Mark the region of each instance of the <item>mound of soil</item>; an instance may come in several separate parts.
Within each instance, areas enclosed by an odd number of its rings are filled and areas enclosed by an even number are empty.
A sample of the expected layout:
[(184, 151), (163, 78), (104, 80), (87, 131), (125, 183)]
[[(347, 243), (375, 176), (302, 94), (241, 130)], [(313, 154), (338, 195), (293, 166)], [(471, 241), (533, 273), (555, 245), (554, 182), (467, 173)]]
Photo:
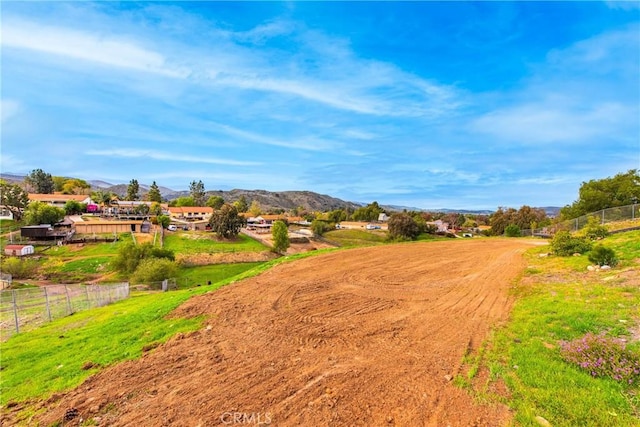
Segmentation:
[(76, 389), (56, 396), (41, 404), (43, 411), (36, 421), (46, 426), (70, 416), (108, 426), (205, 426), (239, 424), (290, 426), (481, 426), (507, 425), (512, 415), (504, 405), (480, 405), (464, 390), (454, 385), (452, 379), (461, 371), (463, 355), (477, 350), (490, 328), (508, 317), (512, 301), (508, 295), (509, 284), (524, 267), (521, 255), (527, 243), (513, 240), (471, 240), (383, 246), (334, 252), (280, 265), (264, 274), (189, 300), (174, 313), (174, 317), (205, 315), (208, 320), (201, 331), (175, 337), (137, 360), (119, 364), (96, 374)]

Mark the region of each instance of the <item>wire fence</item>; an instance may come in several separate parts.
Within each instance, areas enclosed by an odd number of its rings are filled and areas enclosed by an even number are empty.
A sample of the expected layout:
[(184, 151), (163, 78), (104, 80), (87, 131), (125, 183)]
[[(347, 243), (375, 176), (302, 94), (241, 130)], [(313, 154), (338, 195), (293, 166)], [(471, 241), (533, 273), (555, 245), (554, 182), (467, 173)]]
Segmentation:
[(128, 283), (116, 283), (118, 284), (95, 285), (51, 285), (34, 288), (7, 290), (0, 291), (0, 335), (3, 341), (14, 334), (34, 328), (52, 320), (70, 315), (76, 312), (106, 305), (113, 302), (128, 298), (130, 292)]
[(552, 237), (557, 231), (568, 231), (577, 232), (587, 225), (589, 218), (595, 217), (601, 225), (611, 225), (615, 224), (617, 228), (609, 228), (612, 232), (618, 229), (629, 229), (640, 228), (640, 204), (634, 204), (619, 207), (609, 208), (598, 211), (569, 220), (565, 221), (542, 228), (531, 230), (528, 229), (520, 231), (523, 236), (529, 236)]

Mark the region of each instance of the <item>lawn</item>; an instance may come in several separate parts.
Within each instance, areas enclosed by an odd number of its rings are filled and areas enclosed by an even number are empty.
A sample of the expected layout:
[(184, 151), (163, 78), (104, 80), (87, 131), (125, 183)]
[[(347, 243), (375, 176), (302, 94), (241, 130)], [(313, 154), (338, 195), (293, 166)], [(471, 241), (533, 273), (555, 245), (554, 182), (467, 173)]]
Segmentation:
[[(607, 272), (587, 272), (588, 257), (539, 257), (549, 248), (541, 247), (530, 250), (526, 255), (529, 266), (523, 276), (514, 287), (514, 295), (517, 299), (509, 324), (496, 332), (475, 361), (468, 361), (466, 377), (474, 377), (480, 363), (488, 369), (488, 382), (477, 386), (480, 398), (497, 398), (488, 392), (492, 383), (503, 381), (509, 388), (511, 399), (499, 398), (515, 410), (515, 425), (532, 426), (539, 424), (535, 417), (542, 417), (555, 426), (640, 426), (640, 405), (637, 386), (640, 376), (634, 385), (625, 384), (606, 377), (594, 377), (588, 372), (563, 360), (560, 353), (561, 342), (579, 338), (590, 332), (625, 339), (633, 353), (640, 354), (640, 344), (631, 331), (638, 331), (640, 298), (640, 288), (627, 282), (640, 258), (640, 231), (610, 236), (600, 242), (616, 251), (621, 261), (619, 266)], [(469, 378), (458, 379), (458, 384), (469, 385)]]
[(351, 229), (342, 229), (340, 230), (332, 230), (325, 233), (323, 237), (328, 240), (337, 244), (342, 247), (353, 247), (379, 245), (387, 242), (387, 233), (379, 231), (370, 231)]
[(179, 231), (177, 232), (165, 235), (164, 244), (164, 248), (172, 250), (177, 254), (217, 253), (222, 252), (239, 252), (243, 251), (254, 252), (259, 252), (269, 250), (269, 248), (245, 235), (239, 234), (234, 240), (218, 240), (215, 234), (208, 232), (183, 232)]
[(251, 262), (249, 263), (218, 264), (196, 267), (186, 267), (180, 269), (177, 279), (177, 284), (180, 289), (209, 284), (207, 282), (215, 283), (226, 278), (235, 276), (239, 274), (253, 269), (263, 264), (262, 262)]

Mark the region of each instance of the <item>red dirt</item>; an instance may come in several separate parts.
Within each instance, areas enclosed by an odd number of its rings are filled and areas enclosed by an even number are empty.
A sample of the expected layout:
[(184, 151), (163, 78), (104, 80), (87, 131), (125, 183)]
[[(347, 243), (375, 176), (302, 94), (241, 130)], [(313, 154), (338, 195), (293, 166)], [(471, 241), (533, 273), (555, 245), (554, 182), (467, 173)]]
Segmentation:
[(521, 241), (491, 239), (393, 245), (334, 252), (281, 265), (253, 279), (249, 279), (189, 300), (176, 311), (175, 316), (208, 316), (202, 330), (177, 337), (145, 354), (140, 360), (122, 363), (96, 374), (78, 388), (42, 403), (45, 413), (37, 421), (45, 425), (62, 420), (65, 414), (86, 420), (93, 417), (97, 425), (122, 426), (204, 426), (240, 424), (290, 426), (485, 426), (508, 425), (512, 415), (504, 405), (481, 405), (449, 379), (459, 373), (464, 354), (477, 350), (490, 328), (507, 319), (512, 303), (508, 293), (511, 282), (525, 266), (521, 254), (527, 245)]

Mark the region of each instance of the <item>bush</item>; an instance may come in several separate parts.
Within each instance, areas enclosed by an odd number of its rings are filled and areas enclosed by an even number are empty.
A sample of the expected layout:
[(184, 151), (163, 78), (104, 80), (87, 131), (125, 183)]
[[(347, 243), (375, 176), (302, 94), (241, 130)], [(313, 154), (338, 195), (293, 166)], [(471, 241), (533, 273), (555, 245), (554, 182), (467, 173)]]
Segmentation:
[(329, 231), (335, 228), (335, 226), (325, 221), (319, 220), (316, 220), (318, 219), (312, 221), (311, 225), (311, 229), (315, 236), (322, 236), (325, 232)]
[(561, 342), (561, 357), (568, 362), (574, 364), (587, 371), (594, 377), (601, 377), (606, 376), (630, 385), (640, 380), (640, 355), (627, 349), (623, 341), (607, 337), (603, 334), (596, 335), (588, 332), (583, 338), (568, 342)]
[(130, 283), (135, 284), (157, 282), (176, 276), (177, 272), (177, 267), (176, 263), (168, 259), (156, 258), (149, 258), (141, 261), (138, 265), (134, 273), (130, 277)]
[(588, 252), (592, 247), (591, 241), (587, 240), (585, 237), (573, 236), (567, 231), (561, 231), (556, 233), (551, 242), (551, 252), (560, 256), (569, 256), (575, 253), (578, 253), (582, 254)]
[(13, 279), (19, 279), (34, 278), (38, 272), (38, 261), (31, 259), (22, 259), (14, 257), (8, 257), (3, 260), (2, 265), (2, 272), (11, 275)]
[(598, 218), (594, 216), (590, 216), (587, 220), (587, 225), (583, 229), (581, 234), (585, 237), (590, 240), (597, 240), (606, 237), (609, 233), (606, 227), (600, 224)]
[(414, 218), (405, 213), (393, 214), (388, 222), (389, 235), (391, 239), (406, 239), (415, 240), (420, 233), (420, 229)]
[(515, 224), (509, 224), (505, 229), (505, 235), (508, 237), (519, 237), (521, 236), (521, 232), (520, 227), (519, 227)]
[(618, 261), (614, 250), (606, 247), (602, 245), (596, 245), (592, 250), (588, 257), (589, 260), (599, 266), (606, 265), (613, 267), (613, 266), (617, 265)]

